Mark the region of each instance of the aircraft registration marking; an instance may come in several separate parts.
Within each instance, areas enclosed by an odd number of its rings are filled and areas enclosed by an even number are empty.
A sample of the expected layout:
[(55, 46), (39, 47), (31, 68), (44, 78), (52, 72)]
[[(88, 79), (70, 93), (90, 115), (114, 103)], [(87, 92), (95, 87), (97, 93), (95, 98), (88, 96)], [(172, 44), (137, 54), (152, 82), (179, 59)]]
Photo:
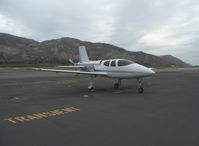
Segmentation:
[(12, 117), (8, 118), (4, 118), (5, 121), (9, 122), (14, 124), (22, 122), (26, 122), (34, 120), (41, 119), (53, 116), (61, 115), (66, 114), (73, 112), (80, 111), (80, 109), (73, 107), (67, 107), (69, 108), (56, 109), (51, 111), (38, 113), (27, 115)]

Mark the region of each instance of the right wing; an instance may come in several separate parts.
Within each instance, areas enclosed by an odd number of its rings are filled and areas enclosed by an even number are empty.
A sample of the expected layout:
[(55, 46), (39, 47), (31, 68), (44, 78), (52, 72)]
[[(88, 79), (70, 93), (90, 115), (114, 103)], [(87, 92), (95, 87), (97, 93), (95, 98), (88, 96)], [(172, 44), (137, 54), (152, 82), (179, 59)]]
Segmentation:
[(68, 73), (81, 74), (90, 75), (94, 75), (107, 76), (108, 75), (107, 72), (93, 72), (79, 71), (67, 70), (63, 70), (51, 69), (37, 68), (32, 68), (33, 70), (40, 71), (54, 72), (59, 73)]
[(85, 68), (85, 66), (57, 66), (55, 67), (68, 68)]

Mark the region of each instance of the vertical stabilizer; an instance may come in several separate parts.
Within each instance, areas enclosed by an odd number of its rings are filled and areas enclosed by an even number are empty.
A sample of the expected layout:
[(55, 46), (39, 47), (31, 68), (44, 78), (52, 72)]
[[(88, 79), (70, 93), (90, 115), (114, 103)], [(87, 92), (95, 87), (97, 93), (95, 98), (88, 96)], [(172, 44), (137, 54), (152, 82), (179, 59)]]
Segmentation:
[(79, 60), (81, 63), (84, 62), (88, 62), (89, 60), (85, 46), (79, 46)]

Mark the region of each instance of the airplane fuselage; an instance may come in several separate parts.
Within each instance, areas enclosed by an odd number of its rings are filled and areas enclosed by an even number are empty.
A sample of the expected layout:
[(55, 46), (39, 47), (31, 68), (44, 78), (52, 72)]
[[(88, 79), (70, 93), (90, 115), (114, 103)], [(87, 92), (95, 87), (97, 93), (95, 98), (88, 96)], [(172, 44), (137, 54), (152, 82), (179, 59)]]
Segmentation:
[(123, 79), (134, 78), (141, 78), (153, 75), (155, 72), (149, 68), (146, 67), (131, 61), (124, 59), (112, 59), (110, 60), (102, 60), (85, 62), (81, 63), (77, 63), (78, 66), (85, 66), (85, 67), (88, 71), (97, 72), (107, 72), (107, 77), (112, 78), (119, 78)]

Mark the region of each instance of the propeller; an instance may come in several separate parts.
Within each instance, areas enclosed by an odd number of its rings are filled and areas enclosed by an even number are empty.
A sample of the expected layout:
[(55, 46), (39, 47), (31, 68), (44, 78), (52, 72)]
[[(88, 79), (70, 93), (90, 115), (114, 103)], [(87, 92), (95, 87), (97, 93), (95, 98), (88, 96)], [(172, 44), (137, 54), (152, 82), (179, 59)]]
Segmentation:
[(74, 61), (71, 59), (69, 59), (69, 61), (70, 63), (75, 65)]

